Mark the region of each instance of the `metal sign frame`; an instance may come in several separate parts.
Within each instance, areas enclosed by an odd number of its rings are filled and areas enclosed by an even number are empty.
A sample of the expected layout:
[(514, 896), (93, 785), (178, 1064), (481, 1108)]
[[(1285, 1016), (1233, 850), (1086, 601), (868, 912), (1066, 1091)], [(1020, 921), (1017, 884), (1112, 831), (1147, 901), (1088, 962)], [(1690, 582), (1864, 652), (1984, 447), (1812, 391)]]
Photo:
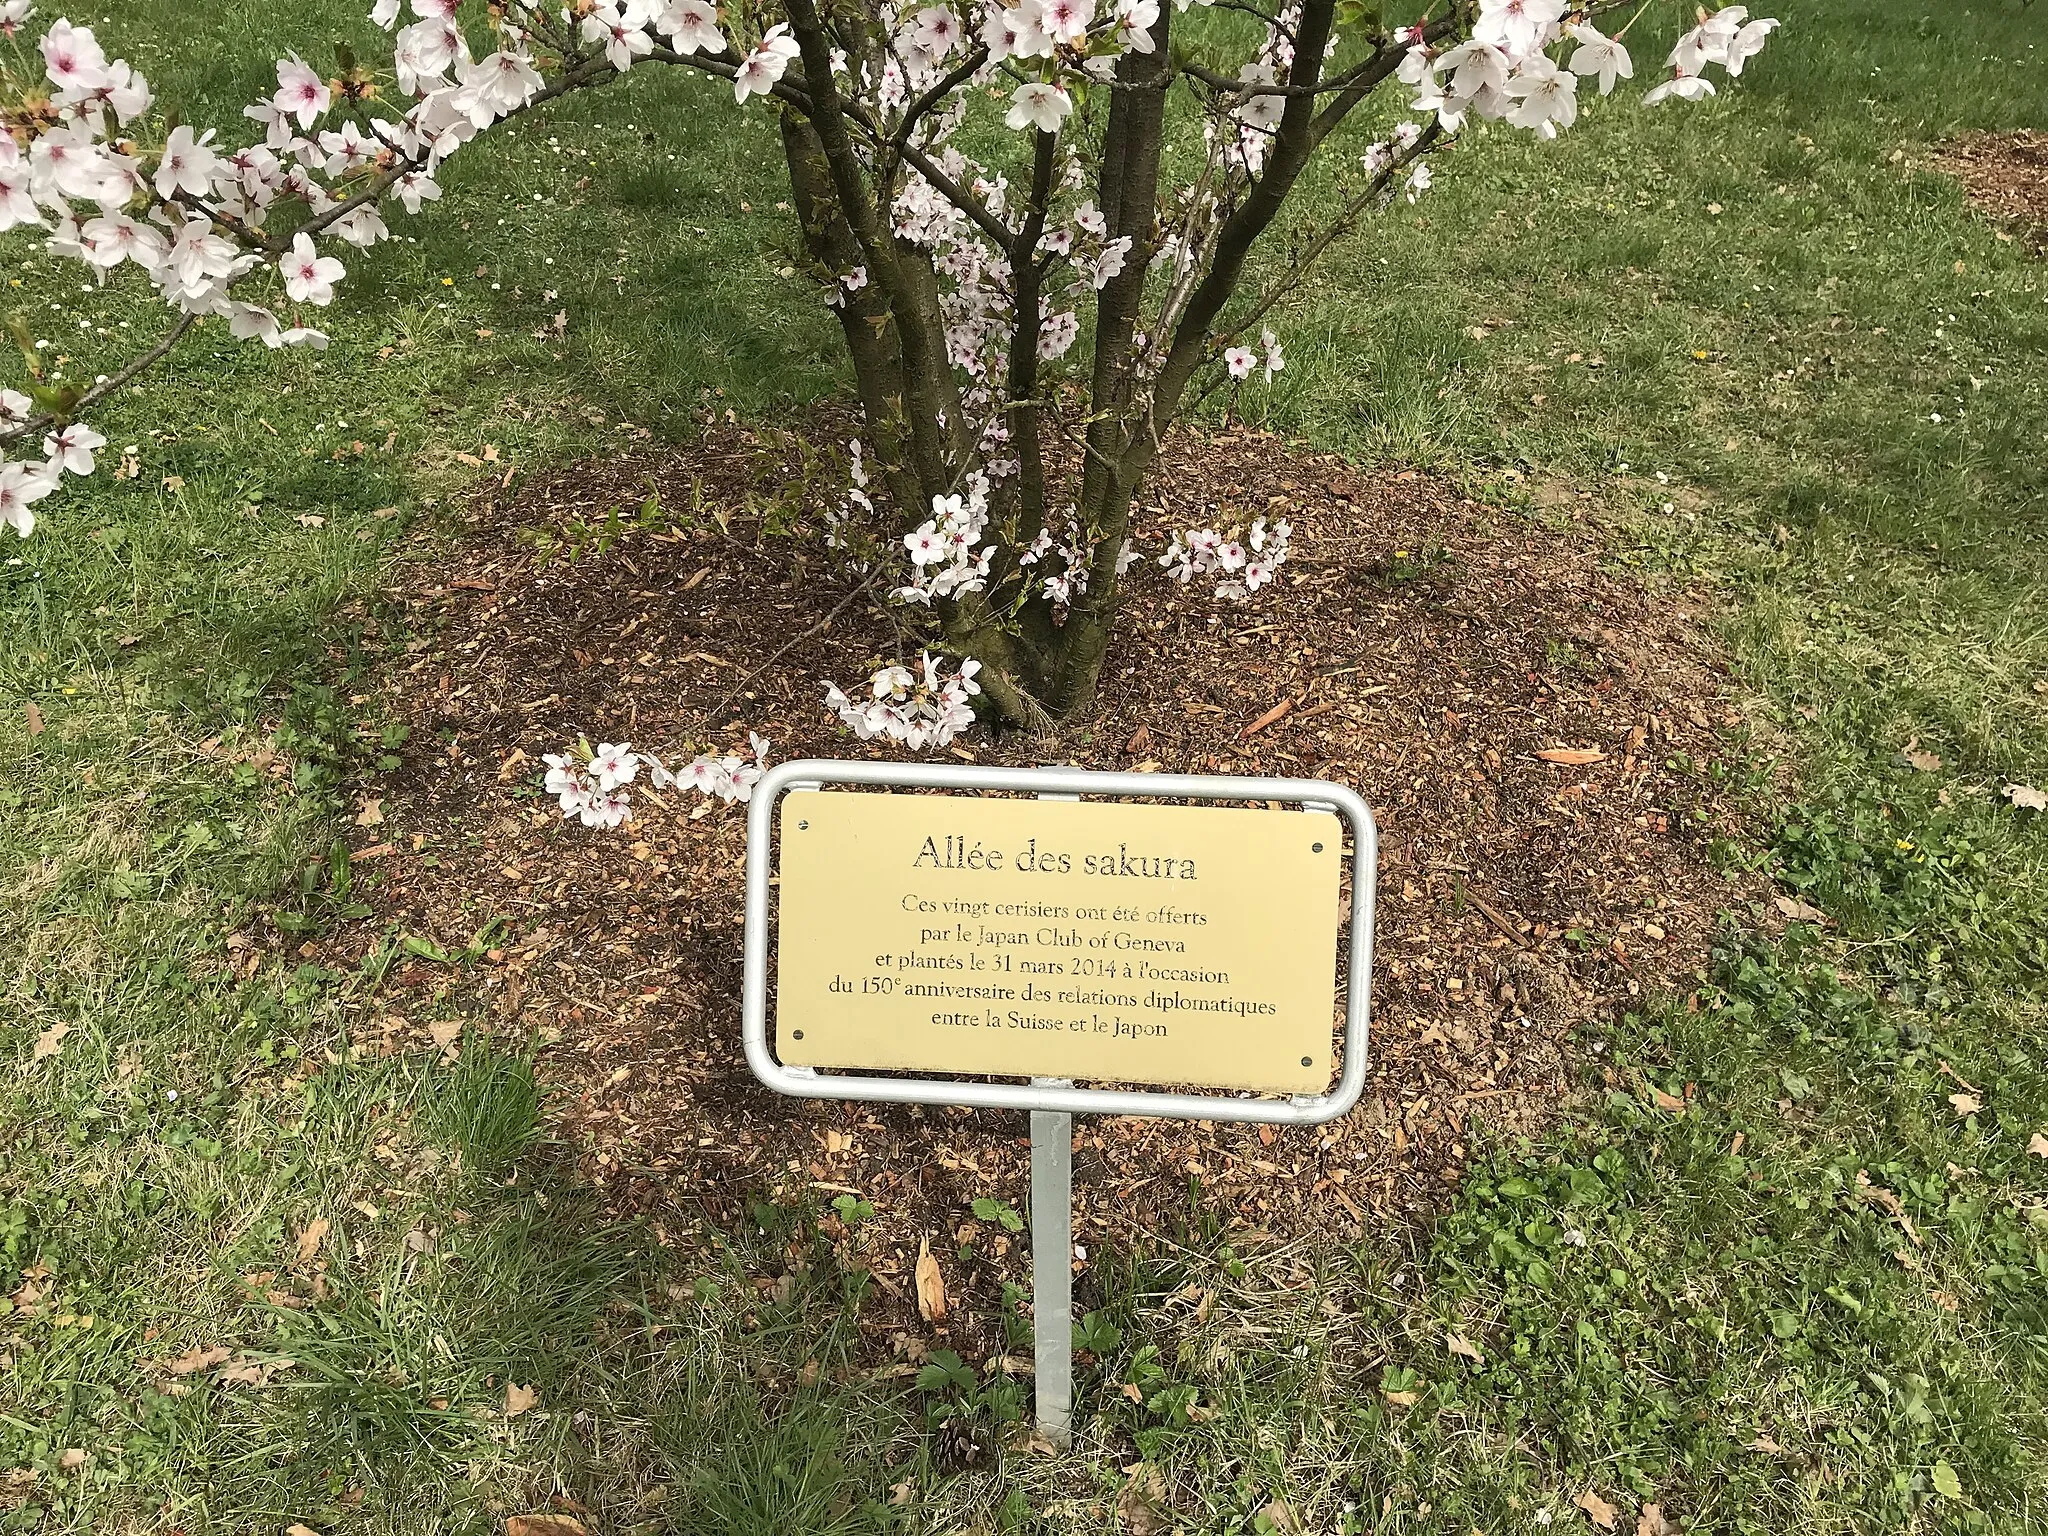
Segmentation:
[[(1064, 768), (1007, 768), (828, 760), (792, 760), (773, 768), (754, 788), (749, 808), (744, 951), (743, 1040), (750, 1069), (764, 1085), (783, 1095), (1047, 1112), (1089, 1113), (1295, 1125), (1321, 1124), (1348, 1112), (1362, 1095), (1367, 1073), (1378, 835), (1373, 815), (1363, 798), (1344, 785), (1314, 780), (1099, 772)], [(775, 807), (785, 793), (817, 790), (828, 784), (971, 791), (997, 790), (1048, 798), (1108, 797), (1225, 802), (1282, 802), (1342, 817), (1352, 830), (1352, 904), (1342, 1069), (1336, 1084), (1324, 1094), (1271, 1098), (1074, 1087), (1065, 1081), (1036, 1079), (1028, 1085), (929, 1077), (882, 1077), (783, 1065), (772, 1053), (768, 1031), (769, 906)]]

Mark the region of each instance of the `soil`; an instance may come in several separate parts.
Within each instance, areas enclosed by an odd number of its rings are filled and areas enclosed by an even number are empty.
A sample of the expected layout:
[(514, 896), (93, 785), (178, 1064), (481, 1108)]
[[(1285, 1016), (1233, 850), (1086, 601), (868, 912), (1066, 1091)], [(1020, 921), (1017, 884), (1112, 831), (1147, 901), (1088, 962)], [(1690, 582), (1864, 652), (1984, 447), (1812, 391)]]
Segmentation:
[[(1141, 536), (1156, 554), (1168, 529), (1285, 514), (1297, 531), (1280, 587), (1243, 606), (1216, 606), (1143, 569), (1134, 575), (1098, 708), (1052, 736), (969, 734), (952, 755), (975, 762), (1330, 778), (1356, 787), (1374, 806), (1383, 834), (1370, 1084), (1358, 1109), (1334, 1125), (1302, 1130), (1130, 1119), (1076, 1122), (1076, 1239), (1089, 1253), (1140, 1228), (1174, 1238), (1188, 1230), (1191, 1194), (1242, 1243), (1314, 1233), (1347, 1240), (1429, 1213), (1456, 1182), (1476, 1140), (1535, 1132), (1588, 1081), (1581, 1035), (1649, 996), (1694, 985), (1720, 912), (1754, 893), (1711, 868), (1706, 843), (1734, 825), (1710, 787), (1737, 724), (1701, 623), (1703, 597), (1610, 566), (1592, 499), (1564, 491), (1539, 510), (1490, 507), (1416, 471), (1369, 471), (1253, 431), (1174, 438), (1147, 492)], [(939, 1334), (965, 1353), (999, 1351), (1002, 1281), (1028, 1278), (1026, 1243), (969, 1211), (980, 1195), (1025, 1208), (1029, 1146), (1023, 1116), (780, 1099), (751, 1079), (738, 1042), (745, 811), (683, 792), (639, 793), (631, 826), (608, 834), (566, 824), (538, 788), (542, 755), (587, 734), (682, 756), (765, 734), (778, 756), (872, 756), (820, 705), (821, 679), (852, 686), (899, 643), (891, 623), (818, 563), (816, 540), (765, 535), (786, 513), (800, 445), (723, 426), (690, 447), (591, 464), (509, 489), (487, 481), (462, 537), (393, 595), (406, 645), (385, 667), (388, 704), (412, 729), (404, 767), (367, 792), (352, 861), (373, 915), (329, 943), (330, 962), (357, 958), (393, 929), (457, 954), (495, 917), (477, 964), (454, 967), (411, 952), (389, 971), (359, 1048), (459, 1047), (458, 1023), (536, 1042), (555, 1131), (617, 1212), (647, 1215), (670, 1240), (739, 1221), (763, 1197), (858, 1195), (878, 1212), (852, 1234), (824, 1221), (882, 1288), (876, 1336), (913, 1355), (933, 1341), (915, 1313), (913, 1266), (928, 1239), (955, 1303)], [(651, 493), (668, 509), (717, 508), (727, 524), (629, 526), (607, 547), (543, 559), (533, 533), (640, 507)], [(1591, 748), (1599, 759), (1571, 767), (1537, 753)]]
[(2016, 237), (2024, 239), (2037, 254), (2048, 255), (2048, 133), (2031, 130), (1974, 133), (1951, 142), (1937, 158), (1937, 164), (1961, 181), (1971, 202)]

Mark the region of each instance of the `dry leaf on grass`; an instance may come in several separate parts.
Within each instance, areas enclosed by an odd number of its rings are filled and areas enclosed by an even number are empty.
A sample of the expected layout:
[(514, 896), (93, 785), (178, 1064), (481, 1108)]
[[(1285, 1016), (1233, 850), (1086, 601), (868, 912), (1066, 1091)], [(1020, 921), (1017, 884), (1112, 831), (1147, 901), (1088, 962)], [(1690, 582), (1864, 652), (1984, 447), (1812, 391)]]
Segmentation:
[(65, 1471), (74, 1471), (82, 1466), (90, 1459), (89, 1452), (81, 1448), (73, 1448), (61, 1451), (58, 1461), (59, 1469)]
[(1666, 1516), (1658, 1503), (1650, 1503), (1643, 1506), (1639, 1513), (1636, 1529), (1636, 1536), (1679, 1536), (1680, 1527)]
[(1948, 1101), (1959, 1118), (1966, 1117), (1979, 1111), (1983, 1108), (1981, 1099), (1973, 1093), (1956, 1092), (1948, 1095)]
[(1687, 1108), (1686, 1099), (1671, 1094), (1653, 1085), (1651, 1090), (1653, 1101), (1658, 1108), (1672, 1113), (1681, 1113)]
[(215, 1379), (223, 1386), (240, 1386), (263, 1387), (268, 1385), (276, 1374), (292, 1368), (296, 1362), (290, 1359), (260, 1360), (245, 1356), (220, 1367)]
[(1585, 1513), (1594, 1525), (1601, 1529), (1611, 1531), (1616, 1528), (1617, 1514), (1616, 1507), (1601, 1498), (1589, 1488), (1574, 1500), (1575, 1505)]
[(50, 1026), (40, 1033), (32, 1046), (29, 1065), (33, 1066), (58, 1054), (63, 1040), (73, 1027), (67, 1023), (58, 1023)]
[(1117, 1509), (1121, 1530), (1128, 1536), (1162, 1536), (1170, 1529), (1172, 1521), (1161, 1509), (1165, 1499), (1164, 1479), (1157, 1468), (1144, 1462), (1130, 1468), (1130, 1476), (1117, 1501)]
[(1302, 1527), (1287, 1504), (1283, 1500), (1275, 1499), (1267, 1504), (1260, 1512), (1276, 1536), (1299, 1536)]
[(294, 1522), (286, 1527), (285, 1536), (321, 1536), (320, 1532), (302, 1523)]
[(1855, 1176), (1856, 1187), (1862, 1195), (1898, 1221), (1906, 1234), (1917, 1247), (1923, 1243), (1910, 1217), (1896, 1193), (1889, 1189), (1875, 1184), (1868, 1177), (1867, 1170), (1858, 1169)]
[(1451, 1355), (1468, 1359), (1476, 1363), (1483, 1363), (1483, 1355), (1480, 1349), (1460, 1334), (1450, 1332), (1446, 1337), (1446, 1348)]
[(197, 1348), (169, 1362), (166, 1367), (168, 1374), (175, 1376), (184, 1376), (210, 1369), (228, 1359), (232, 1351), (224, 1345), (208, 1348)]
[(354, 823), (358, 827), (373, 827), (383, 824), (384, 818), (382, 797), (364, 799)]
[(1405, 1407), (1412, 1406), (1419, 1401), (1420, 1393), (1413, 1391), (1405, 1391), (1383, 1390), (1383, 1396), (1392, 1405)]
[(1919, 772), (1933, 772), (1940, 768), (1942, 760), (1937, 754), (1920, 749), (1917, 736), (1910, 739), (1900, 755), (1909, 766)]
[(297, 1259), (300, 1264), (310, 1263), (318, 1252), (332, 1224), (325, 1217), (316, 1217), (302, 1230), (297, 1241)]
[(1780, 894), (1775, 899), (1775, 905), (1780, 913), (1789, 920), (1815, 923), (1822, 926), (1830, 926), (1833, 922), (1823, 911), (1800, 899)]
[(915, 1284), (918, 1308), (921, 1316), (928, 1322), (936, 1323), (944, 1320), (947, 1310), (947, 1298), (942, 1274), (937, 1259), (932, 1255), (928, 1238), (921, 1241), (919, 1257), (915, 1267)]
[(28, 703), (25, 708), (28, 735), (32, 737), (39, 736), (46, 728), (44, 718), (38, 706), (33, 703)]
[(2017, 808), (2039, 812), (2048, 810), (2048, 793), (2031, 786), (2008, 782), (2001, 793)]
[(508, 1382), (506, 1386), (504, 1413), (507, 1418), (515, 1417), (538, 1405), (540, 1398), (538, 1390), (530, 1386)]
[(2028, 1153), (2037, 1157), (2048, 1158), (2048, 1136), (2040, 1132), (2036, 1132), (2031, 1135), (2027, 1148)]
[(507, 1517), (505, 1536), (588, 1536), (587, 1526), (569, 1515), (553, 1514), (527, 1514)]
[(1533, 756), (1543, 761), (1562, 766), (1586, 766), (1605, 760), (1606, 753), (1598, 749), (1574, 749), (1558, 748), (1538, 750)]

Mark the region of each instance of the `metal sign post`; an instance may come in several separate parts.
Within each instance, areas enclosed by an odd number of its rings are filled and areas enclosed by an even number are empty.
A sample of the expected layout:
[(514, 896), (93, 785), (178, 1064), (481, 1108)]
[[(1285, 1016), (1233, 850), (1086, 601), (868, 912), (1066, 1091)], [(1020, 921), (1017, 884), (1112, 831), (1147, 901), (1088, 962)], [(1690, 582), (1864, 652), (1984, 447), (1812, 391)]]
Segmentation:
[(1072, 1376), (1072, 1320), (1071, 1291), (1073, 1250), (1071, 1154), (1072, 1148), (1072, 1115), (1061, 1111), (1031, 1112), (1031, 1212), (1036, 1423), (1041, 1433), (1056, 1446), (1067, 1447), (1071, 1438)]
[[(1349, 787), (1320, 781), (806, 760), (781, 763), (756, 784), (749, 811), (742, 1041), (753, 1074), (784, 1095), (1029, 1111), (1037, 1422), (1049, 1441), (1069, 1443), (1072, 1407), (1072, 1115), (1077, 1112), (1291, 1125), (1321, 1124), (1347, 1112), (1362, 1095), (1367, 1064), (1377, 833), (1369, 806)], [(1341, 1060), (1330, 1082), (1341, 821), (1351, 832), (1351, 899)], [(1077, 1087), (1073, 1078), (1218, 1087), (1229, 1092)], [(776, 1041), (769, 1038), (769, 935), (779, 935)], [(826, 788), (951, 790), (979, 798), (826, 793)], [(1209, 815), (1166, 801), (1238, 808)]]

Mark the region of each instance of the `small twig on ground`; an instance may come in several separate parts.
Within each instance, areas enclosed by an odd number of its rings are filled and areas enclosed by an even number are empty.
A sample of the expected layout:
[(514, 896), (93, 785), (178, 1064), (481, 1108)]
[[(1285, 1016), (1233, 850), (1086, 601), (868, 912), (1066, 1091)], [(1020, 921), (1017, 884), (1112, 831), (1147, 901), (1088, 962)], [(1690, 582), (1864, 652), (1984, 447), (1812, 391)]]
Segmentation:
[(715, 707), (705, 712), (702, 718), (707, 725), (716, 722), (750, 685), (768, 672), (780, 659), (805, 641), (827, 630), (856, 599), (871, 589), (875, 578), (870, 575), (848, 591), (821, 620), (786, 642), (769, 656), (760, 666), (740, 680)]

